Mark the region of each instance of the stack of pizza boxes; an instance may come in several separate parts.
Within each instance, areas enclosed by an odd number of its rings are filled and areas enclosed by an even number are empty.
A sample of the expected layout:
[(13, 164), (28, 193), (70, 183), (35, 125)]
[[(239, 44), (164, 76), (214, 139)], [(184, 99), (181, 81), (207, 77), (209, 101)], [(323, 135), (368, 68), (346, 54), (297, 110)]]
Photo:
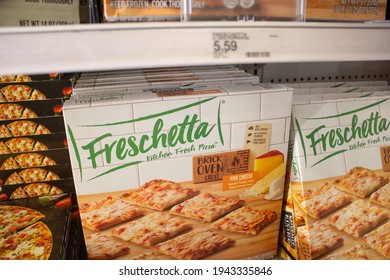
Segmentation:
[[(390, 202), (390, 92), (386, 82), (355, 82), (328, 84), (289, 85), (295, 86), (293, 100), (291, 137), (289, 151), (288, 183), (286, 184), (280, 240), (283, 255), (295, 259), (390, 259), (390, 224), (389, 220)], [(351, 91), (355, 87), (360, 87), (363, 91)]]
[[(74, 195), (74, 188), (62, 111), (63, 102), (72, 92), (72, 83), (68, 80), (58, 80), (58, 74), (47, 76), (33, 76), (19, 75), (2, 77), (0, 85), (0, 202), (1, 217), (8, 217), (0, 220), (2, 224), (0, 236), (1, 259), (57, 259), (66, 257), (66, 246), (70, 225), (70, 201)], [(42, 237), (46, 236), (44, 245), (39, 249), (30, 247), (21, 249), (24, 242), (23, 236), (30, 238), (28, 233), (31, 227), (39, 231)], [(16, 222), (30, 211), (35, 218), (19, 226), (9, 228), (5, 226)], [(40, 78), (50, 78), (47, 80), (36, 81)], [(8, 244), (11, 240), (15, 240), (12, 244)], [(40, 255), (36, 252), (45, 252)], [(9, 213), (21, 213), (13, 215)]]
[[(168, 82), (158, 85), (146, 84), (142, 87), (125, 86), (100, 89), (99, 87), (78, 91), (64, 104), (64, 114), (75, 186), (89, 259), (269, 259), (274, 257), (277, 249), (287, 155), (292, 99), (292, 90), (284, 86), (259, 84), (258, 77), (246, 74), (234, 67), (211, 66), (174, 69), (157, 69), (161, 76), (168, 75), (179, 77), (194, 73), (203, 79)], [(126, 73), (121, 79), (131, 81), (131, 73)], [(95, 73), (93, 79), (96, 84), (96, 75), (103, 77), (109, 73)], [(234, 78), (246, 76), (245, 81)], [(141, 75), (152, 70), (141, 70)]]

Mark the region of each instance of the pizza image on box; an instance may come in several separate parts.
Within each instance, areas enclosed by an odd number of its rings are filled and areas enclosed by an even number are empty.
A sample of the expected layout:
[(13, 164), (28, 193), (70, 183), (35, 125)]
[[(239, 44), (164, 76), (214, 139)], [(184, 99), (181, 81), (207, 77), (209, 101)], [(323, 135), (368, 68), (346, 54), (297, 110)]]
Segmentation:
[(6, 125), (4, 124), (0, 126), (0, 137), (2, 138), (18, 136), (35, 135), (50, 134), (51, 132), (48, 128), (41, 124), (28, 120), (19, 120), (10, 123)]
[(155, 248), (158, 252), (162, 253), (174, 258), (184, 260), (197, 260), (232, 246), (236, 243), (233, 239), (217, 233), (209, 229), (202, 229), (200, 230), (195, 230), (179, 236), (175, 238), (156, 245)]
[(26, 183), (40, 182), (47, 181), (60, 180), (60, 177), (55, 173), (42, 168), (27, 168), (29, 169), (24, 169), (20, 171), (17, 171), (11, 174), (7, 179), (4, 184), (5, 185), (10, 185)]
[(6, 76), (0, 76), (0, 83), (4, 83), (19, 82), (28, 82), (32, 81), (32, 78), (28, 75), (8, 75)]
[(103, 229), (137, 217), (144, 214), (144, 210), (136, 206), (134, 206), (120, 199), (109, 196), (101, 200), (84, 203), (80, 205), (80, 215), (83, 222), (83, 226), (95, 231)]
[(302, 192), (298, 192), (294, 194), (295, 200), (301, 208), (308, 214), (314, 218), (318, 219), (335, 210), (351, 202), (351, 197), (347, 194), (341, 191), (332, 185), (327, 182), (324, 184), (316, 187)]
[(0, 102), (24, 101), (27, 100), (44, 100), (47, 98), (46, 97), (43, 93), (36, 89), (34, 89), (28, 86), (20, 84), (16, 84), (14, 85), (9, 85), (2, 88), (0, 88)]
[(88, 259), (93, 260), (102, 260), (113, 259), (126, 254), (130, 253), (130, 248), (127, 243), (115, 238), (111, 236), (106, 235), (102, 233), (93, 233), (85, 238), (85, 244), (87, 249), (88, 255)]
[(56, 165), (56, 162), (51, 158), (38, 153), (22, 153), (22, 154), (11, 156), (3, 162), (1, 166), (0, 165), (0, 170), (17, 169), (22, 168), (26, 168), (43, 166), (47, 166)]
[(354, 195), (364, 198), (368, 196), (372, 193), (380, 188), (389, 182), (388, 178), (381, 176), (377, 174), (373, 171), (369, 169), (362, 167), (355, 167), (348, 172), (345, 176), (335, 181), (335, 186), (341, 190), (345, 191)]
[(266, 209), (255, 209), (245, 206), (244, 206), (228, 214), (212, 224), (213, 227), (219, 229), (230, 231), (237, 232), (254, 235), (258, 234), (263, 228), (275, 221), (277, 217), (277, 213), (274, 211)]
[(12, 138), (8, 140), (4, 141), (0, 141), (0, 154), (19, 153), (27, 152), (32, 151), (37, 151), (48, 150), (48, 148), (45, 144), (40, 141), (27, 137), (18, 137), (16, 138)]
[(39, 221), (46, 216), (36, 210), (20, 206), (6, 205), (2, 205), (0, 208), (0, 259), (5, 260), (15, 260), (19, 259), (32, 260), (47, 260), (51, 254), (53, 243), (52, 233), (45, 223)]
[(4, 104), (0, 104), (0, 120), (17, 119), (35, 118), (38, 116), (34, 111), (27, 107), (14, 103), (6, 103)]
[(162, 211), (172, 206), (197, 195), (199, 191), (192, 189), (182, 187), (180, 184), (168, 180), (158, 179), (156, 180), (152, 180), (146, 183), (138, 189), (130, 193), (126, 193), (121, 196), (121, 199), (130, 203), (136, 205), (160, 211)]
[(36, 197), (50, 195), (54, 195), (63, 194), (63, 192), (59, 187), (46, 183), (31, 183), (33, 184), (28, 184), (22, 187), (19, 187), (15, 189), (12, 193), (10, 197), (10, 199), (16, 199), (32, 197)]
[(170, 213), (177, 215), (185, 217), (190, 218), (211, 222), (219, 218), (240, 207), (244, 204), (244, 200), (239, 200), (228, 198), (214, 194), (210, 193), (204, 193), (183, 202), (173, 207), (170, 211)]

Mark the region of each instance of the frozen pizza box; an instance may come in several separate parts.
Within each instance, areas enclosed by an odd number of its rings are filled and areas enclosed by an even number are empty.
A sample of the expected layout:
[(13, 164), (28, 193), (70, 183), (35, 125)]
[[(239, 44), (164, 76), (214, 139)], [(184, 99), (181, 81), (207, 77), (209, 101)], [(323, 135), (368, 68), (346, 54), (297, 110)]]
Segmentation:
[[(131, 259), (267, 259), (275, 257), (278, 241), (291, 112), (292, 92), (288, 87), (266, 85), (256, 89), (236, 86), (231, 88), (215, 86), (214, 91), (174, 90), (161, 90), (131, 93), (117, 99), (85, 98), (83, 102), (74, 97), (64, 103), (64, 113), (74, 179), (88, 255), (89, 259), (104, 258)], [(169, 254), (166, 247), (176, 246), (182, 240), (186, 240), (185, 245), (192, 254), (185, 255), (179, 249)], [(206, 241), (211, 249), (201, 252), (198, 245)], [(152, 235), (138, 234), (136, 228), (145, 231), (152, 230)], [(228, 222), (229, 218), (237, 221), (237, 228)], [(92, 251), (95, 245), (101, 246), (101, 251)], [(202, 209), (198, 213), (194, 209)]]
[(286, 185), (285, 191), (281, 232), (281, 246), (296, 259), (388, 259), (390, 242), (388, 214), (389, 208), (389, 183), (390, 179), (389, 156), (390, 141), (389, 134), (390, 100), (388, 95), (369, 97), (307, 102), (293, 105), (291, 143), (289, 150), (289, 179)]
[[(0, 237), (0, 260), (60, 260), (65, 259), (68, 239), (70, 228), (70, 205), (71, 194), (62, 194), (62, 195), (29, 198), (14, 200), (0, 202), (0, 224), (1, 228)], [(24, 217), (24, 219), (19, 218)]]

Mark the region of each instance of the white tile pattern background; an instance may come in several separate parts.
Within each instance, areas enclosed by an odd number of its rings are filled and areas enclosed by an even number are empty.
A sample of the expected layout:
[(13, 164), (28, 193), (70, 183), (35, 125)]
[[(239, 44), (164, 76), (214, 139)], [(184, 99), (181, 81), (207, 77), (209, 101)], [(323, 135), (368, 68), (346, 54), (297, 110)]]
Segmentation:
[[(73, 102), (64, 105), (64, 111), (65, 121), (72, 131), (76, 147), (67, 133), (76, 188), (79, 195), (106, 192), (136, 188), (151, 179), (162, 178), (180, 182), (192, 180), (192, 156), (197, 155), (243, 149), (244, 143), (246, 122), (260, 122), (272, 124), (270, 144), (270, 149), (278, 149), (287, 157), (288, 138), (291, 112), (292, 90), (278, 86), (274, 87), (267, 85), (268, 90), (260, 87), (256, 91), (252, 89), (252, 93), (240, 94), (239, 87), (234, 87), (235, 91), (221, 94), (214, 94), (214, 99), (199, 105), (193, 106), (171, 114), (166, 114), (159, 117), (163, 122), (162, 128), (159, 135), (168, 134), (171, 128), (176, 126), (177, 130), (183, 129), (183, 120), (187, 117), (189, 121), (194, 117), (194, 128), (191, 135), (201, 126), (207, 126), (205, 130), (212, 130), (206, 138), (195, 139), (191, 142), (179, 143), (173, 147), (164, 147), (160, 137), (158, 148), (152, 148), (142, 156), (138, 155), (132, 158), (128, 156), (125, 160), (119, 160), (116, 155), (123, 156), (127, 153), (135, 153), (128, 144), (129, 139), (136, 139), (138, 143), (142, 136), (145, 140), (145, 148), (151, 147), (153, 141), (152, 136), (157, 118), (146, 119), (142, 121), (132, 122), (137, 119), (168, 111), (200, 101), (206, 101), (210, 95), (206, 97), (200, 95), (182, 98), (166, 98), (156, 103), (156, 94), (146, 94), (151, 100), (142, 100), (141, 95), (137, 95), (133, 103), (128, 97), (120, 105), (99, 101), (99, 106), (95, 106), (92, 101), (91, 107), (79, 106)], [(106, 138), (95, 145), (95, 153), (99, 153), (96, 159), (97, 168), (92, 168), (89, 152), (82, 147), (105, 133), (112, 133), (112, 137)], [(97, 125), (124, 121), (130, 122), (119, 125), (92, 127), (80, 125)], [(124, 164), (140, 160), (141, 163), (123, 168), (118, 168)], [(117, 167), (117, 171), (92, 179), (97, 176)], [(112, 151), (108, 157), (101, 149)], [(75, 155), (77, 149), (80, 155), (80, 162)], [(185, 129), (185, 137), (188, 132), (188, 125)], [(219, 119), (221, 124), (218, 131), (218, 123)], [(217, 115), (220, 107), (220, 116)]]

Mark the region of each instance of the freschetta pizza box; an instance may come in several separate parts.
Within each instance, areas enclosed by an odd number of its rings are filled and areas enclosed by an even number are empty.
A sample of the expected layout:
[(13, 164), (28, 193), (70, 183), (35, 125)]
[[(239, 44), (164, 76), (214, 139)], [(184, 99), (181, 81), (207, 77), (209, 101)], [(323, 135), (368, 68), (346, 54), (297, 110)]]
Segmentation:
[(127, 78), (112, 80), (105, 80), (101, 81), (97, 79), (90, 79), (85, 81), (79, 80), (76, 84), (74, 90), (75, 94), (82, 92), (94, 90), (129, 89), (141, 89), (150, 86), (157, 86), (175, 84), (182, 84), (182, 85), (194, 83), (211, 83), (209, 82), (218, 83), (232, 81), (251, 82), (255, 83), (259, 81), (260, 78), (247, 73), (221, 73), (216, 73), (196, 75), (197, 74), (185, 75), (170, 75), (151, 77), (145, 77), (133, 80)]
[(72, 177), (63, 179), (48, 181), (39, 182), (21, 183), (10, 185), (0, 185), (0, 200), (9, 200), (26, 198), (30, 197), (34, 197), (49, 196), (67, 193), (74, 193), (75, 191), (74, 183)]
[(26, 101), (4, 102), (0, 102), (0, 120), (13, 120), (34, 118), (54, 116), (62, 114), (62, 109), (63, 99), (57, 98), (58, 99), (36, 100)]
[(386, 14), (387, 0), (367, 1), (339, 0), (325, 0), (321, 1), (317, 0), (306, 0), (304, 4), (305, 6), (303, 10), (303, 19), (310, 21), (365, 21), (386, 20)]
[(21, 168), (34, 167), (46, 166), (59, 165), (65, 164), (70, 162), (69, 153), (68, 148), (62, 148), (64, 149), (48, 150), (36, 151), (24, 152), (9, 154), (0, 154), (0, 170), (17, 169)]
[(37, 118), (33, 118), (14, 120), (0, 120), (0, 138), (11, 137), (16, 136), (14, 137), (20, 136), (35, 135), (52, 134), (65, 131), (64, 122), (62, 115), (55, 116)]
[(26, 152), (36, 152), (40, 151), (61, 149), (66, 148), (68, 145), (65, 132), (59, 132), (59, 133), (39, 135), (32, 135), (16, 137), (0, 138), (0, 154), (10, 154)]
[(54, 80), (50, 81), (38, 81), (22, 82), (4, 83), (0, 83), (0, 101), (3, 102), (43, 100), (61, 98), (68, 99), (72, 92), (72, 85), (71, 81), (67, 80)]
[[(282, 86), (247, 87), (230, 84), (231, 88), (214, 85), (213, 92), (206, 87), (201, 90), (175, 88), (131, 93), (120, 96), (78, 97), (73, 97), (65, 102), (64, 114), (74, 179), (87, 250), (89, 259), (109, 258), (122, 259), (272, 259), (276, 254), (280, 222), (291, 112), (292, 90)], [(179, 250), (177, 245), (184, 241), (187, 250)], [(146, 235), (137, 233), (136, 228), (152, 233)], [(203, 242), (207, 243), (207, 251), (199, 248)], [(100, 246), (100, 251), (93, 252), (91, 246)], [(177, 248), (169, 253), (168, 247)], [(236, 227), (229, 220), (237, 221)], [(195, 209), (202, 209), (197, 215)]]
[(292, 125), (289, 165), (289, 180), (286, 184), (281, 235), (281, 244), (295, 259), (389, 259), (390, 237), (389, 233), (390, 183), (389, 152), (390, 146), (389, 129), (390, 95), (307, 102), (293, 105), (292, 114)]
[(70, 229), (70, 213), (71, 207), (70, 198), (70, 194), (63, 194), (61, 195), (29, 198), (14, 200), (0, 202), (0, 223), (4, 224), (0, 237), (0, 260), (60, 260), (65, 259), (67, 243)]

